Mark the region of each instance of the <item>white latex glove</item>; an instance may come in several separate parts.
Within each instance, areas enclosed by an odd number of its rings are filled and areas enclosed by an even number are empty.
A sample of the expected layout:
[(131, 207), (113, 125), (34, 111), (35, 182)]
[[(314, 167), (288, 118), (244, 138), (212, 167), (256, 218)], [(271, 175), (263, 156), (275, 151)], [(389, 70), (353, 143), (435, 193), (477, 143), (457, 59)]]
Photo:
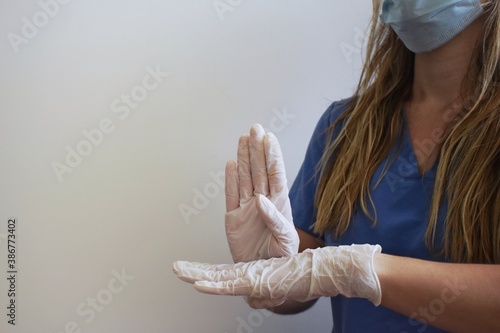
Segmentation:
[(245, 135), (240, 138), (238, 146), (237, 162), (229, 161), (226, 166), (226, 180), (225, 184), (226, 204), (225, 226), (227, 239), (234, 262), (243, 262), (274, 257), (289, 256), (298, 253), (299, 238), (293, 224), (284, 164), (280, 147), (277, 138), (271, 133), (265, 134), (263, 127), (257, 124), (251, 127), (250, 135)]
[(358, 245), (319, 248), (312, 250), (308, 250), (293, 256), (226, 265), (216, 265), (195, 263), (180, 261), (174, 263), (174, 273), (182, 280), (194, 284), (195, 289), (201, 292), (210, 294), (244, 296), (262, 300), (262, 304), (253, 303), (254, 308), (278, 306), (287, 300), (304, 302), (324, 296), (336, 296), (340, 294), (349, 297), (357, 297), (369, 299), (376, 307), (381, 303), (381, 290), (379, 280), (374, 268), (373, 260), (375, 253), (380, 253), (382, 248), (378, 245)]

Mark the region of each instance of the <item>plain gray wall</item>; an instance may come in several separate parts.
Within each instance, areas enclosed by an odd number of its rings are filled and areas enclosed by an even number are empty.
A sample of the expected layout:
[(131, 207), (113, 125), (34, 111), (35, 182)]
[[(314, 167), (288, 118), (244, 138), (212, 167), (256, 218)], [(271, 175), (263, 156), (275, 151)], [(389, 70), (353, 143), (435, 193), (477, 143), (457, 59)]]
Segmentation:
[[(9, 325), (3, 309), (0, 324), (0, 332), (210, 332), (329, 332), (332, 326), (328, 299), (324, 299), (305, 314), (284, 317), (250, 309), (241, 298), (200, 295), (172, 274), (172, 262), (179, 259), (218, 263), (231, 262), (224, 231), (224, 199), (221, 176), (227, 159), (235, 159), (237, 139), (256, 122), (277, 134), (283, 150), (290, 185), (295, 177), (316, 121), (332, 101), (351, 95), (360, 72), (363, 35), (371, 10), (371, 2), (275, 0), (145, 0), (81, 1), (46, 0), (0, 1), (0, 146), (0, 259), (1, 277), (7, 273), (7, 218), (17, 217), (17, 326)], [(8, 303), (6, 278), (0, 279), (2, 309)]]

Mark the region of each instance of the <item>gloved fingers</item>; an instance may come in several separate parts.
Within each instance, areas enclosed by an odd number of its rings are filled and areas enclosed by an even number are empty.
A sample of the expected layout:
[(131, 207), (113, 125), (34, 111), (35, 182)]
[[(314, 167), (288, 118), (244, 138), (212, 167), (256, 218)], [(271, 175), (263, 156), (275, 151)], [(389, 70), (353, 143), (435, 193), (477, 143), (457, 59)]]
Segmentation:
[(256, 207), (259, 214), (268, 228), (270, 229), (272, 234), (282, 246), (291, 250), (291, 253), (287, 253), (286, 255), (292, 255), (298, 252), (299, 238), (297, 232), (292, 222), (285, 218), (273, 203), (269, 199), (259, 194), (256, 201)]
[(266, 158), (266, 165), (268, 177), (269, 187), (271, 198), (279, 195), (288, 195), (287, 181), (285, 167), (281, 149), (278, 141), (275, 135), (271, 133), (267, 133), (264, 139), (264, 146)]
[(256, 194), (262, 194), (267, 196), (269, 193), (269, 189), (266, 160), (266, 156), (264, 146), (264, 142), (265, 132), (263, 128), (260, 124), (256, 124), (251, 127), (250, 132), (249, 146), (250, 158), (251, 172), (253, 184), (254, 192)]
[(228, 161), (226, 165), (225, 172), (225, 186), (226, 208), (226, 212), (232, 211), (238, 208), (240, 203), (239, 188), (239, 182), (237, 168), (237, 163), (234, 161)]
[(209, 280), (207, 281), (224, 281), (236, 279), (244, 275), (245, 269), (241, 269), (246, 263), (228, 264), (221, 264), (217, 265), (184, 261), (176, 261), (173, 265), (173, 270), (177, 277), (183, 281), (190, 283), (194, 283), (197, 281)]
[(263, 292), (256, 289), (251, 280), (247, 278), (238, 278), (240, 279), (216, 282), (212, 281), (199, 281), (195, 282), (194, 287), (197, 291), (208, 294), (217, 295), (242, 296), (246, 297), (248, 303), (251, 307), (256, 309), (271, 308), (283, 304), (285, 300), (280, 298), (274, 299), (255, 297), (251, 296), (257, 291), (258, 294)]
[(224, 281), (195, 281), (194, 288), (198, 291), (204, 293), (216, 295), (246, 296), (251, 296), (253, 288), (251, 281), (247, 278), (239, 278), (239, 279)]
[(218, 264), (202, 263), (186, 261), (175, 261), (174, 264), (174, 269), (179, 268), (183, 270), (186, 269), (197, 269), (205, 271), (217, 272), (221, 271), (239, 269), (247, 263), (242, 262), (231, 264)]
[(192, 284), (199, 279), (199, 276), (191, 272), (190, 266), (194, 264), (194, 263), (189, 262), (185, 261), (177, 261), (173, 263), (173, 271), (176, 276), (180, 279), (185, 282), (192, 283)]
[(237, 157), (237, 166), (239, 181), (239, 186), (240, 200), (252, 198), (254, 192), (252, 180), (252, 175), (250, 162), (249, 139), (249, 135), (242, 135), (239, 140), (238, 146)]

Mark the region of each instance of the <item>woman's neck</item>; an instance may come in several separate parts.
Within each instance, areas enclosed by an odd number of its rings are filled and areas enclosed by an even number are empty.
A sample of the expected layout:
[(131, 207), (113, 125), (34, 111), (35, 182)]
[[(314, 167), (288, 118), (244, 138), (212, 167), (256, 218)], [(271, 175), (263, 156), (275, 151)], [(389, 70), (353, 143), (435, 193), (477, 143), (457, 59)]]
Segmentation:
[(473, 51), (477, 41), (482, 32), (484, 24), (484, 16), (474, 22), (452, 40), (441, 47), (428, 53), (416, 54), (415, 59), (413, 87), (411, 101), (414, 104), (423, 104), (431, 106), (435, 106), (435, 109), (441, 109), (452, 102), (457, 101), (459, 102), (467, 96), (460, 96), (461, 87), (471, 61)]

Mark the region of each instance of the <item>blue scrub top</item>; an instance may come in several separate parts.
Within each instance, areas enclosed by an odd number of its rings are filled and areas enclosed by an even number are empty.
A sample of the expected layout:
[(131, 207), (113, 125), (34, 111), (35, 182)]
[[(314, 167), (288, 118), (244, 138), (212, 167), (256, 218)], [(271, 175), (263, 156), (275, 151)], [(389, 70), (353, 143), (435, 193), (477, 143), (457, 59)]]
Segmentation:
[[(419, 174), (416, 158), (408, 133), (406, 116), (402, 143), (394, 148), (386, 160), (379, 165), (371, 180), (371, 194), (377, 214), (376, 226), (359, 210), (355, 213), (347, 231), (340, 239), (335, 239), (328, 230), (322, 238), (327, 246), (358, 244), (381, 244), (383, 253), (427, 260), (437, 260), (426, 246), (425, 239), (437, 166), (438, 161), (424, 176)], [(316, 172), (316, 168), (325, 148), (325, 141), (329, 126), (333, 123), (340, 114), (346, 110), (349, 100), (343, 100), (332, 104), (321, 117), (315, 129), (308, 147), (304, 161), (290, 191), (290, 198), (295, 226), (320, 239), (312, 230), (315, 219), (314, 199), (319, 176)], [(332, 332), (379, 332), (383, 333), (444, 332), (380, 306), (376, 307), (365, 299), (338, 296), (331, 299), (334, 327)], [(441, 208), (437, 227), (438, 241), (441, 241), (446, 208)], [(380, 176), (384, 168), (388, 170), (380, 181)], [(341, 124), (333, 132), (339, 134)]]

